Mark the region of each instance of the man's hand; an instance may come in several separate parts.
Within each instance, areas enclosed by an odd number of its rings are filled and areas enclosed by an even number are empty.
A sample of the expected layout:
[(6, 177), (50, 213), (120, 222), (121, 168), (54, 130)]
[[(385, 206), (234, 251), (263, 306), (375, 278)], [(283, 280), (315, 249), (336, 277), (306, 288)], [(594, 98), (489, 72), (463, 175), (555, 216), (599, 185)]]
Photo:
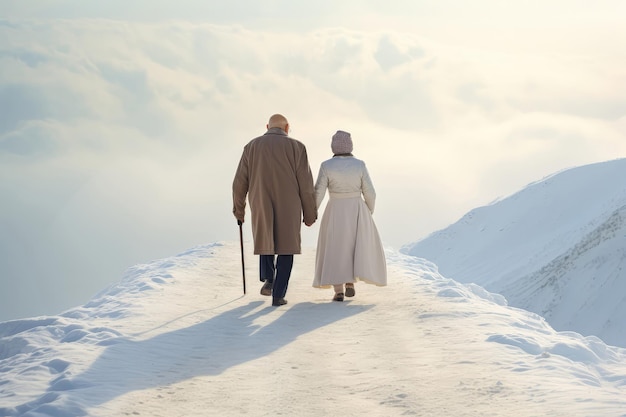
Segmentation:
[(237, 223), (240, 227), (242, 225), (244, 221), (242, 220), (237, 220)]

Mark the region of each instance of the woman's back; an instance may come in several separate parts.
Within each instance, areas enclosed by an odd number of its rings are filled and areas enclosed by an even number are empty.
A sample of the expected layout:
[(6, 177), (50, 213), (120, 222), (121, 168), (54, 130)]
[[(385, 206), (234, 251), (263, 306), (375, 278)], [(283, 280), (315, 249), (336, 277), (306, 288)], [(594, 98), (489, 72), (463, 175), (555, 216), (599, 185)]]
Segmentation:
[(329, 193), (337, 194), (350, 193), (362, 193), (366, 203), (371, 212), (373, 212), (376, 195), (372, 182), (364, 162), (352, 156), (335, 156), (321, 164), (320, 170), (316, 184), (316, 199), (318, 207), (323, 199), (327, 188)]

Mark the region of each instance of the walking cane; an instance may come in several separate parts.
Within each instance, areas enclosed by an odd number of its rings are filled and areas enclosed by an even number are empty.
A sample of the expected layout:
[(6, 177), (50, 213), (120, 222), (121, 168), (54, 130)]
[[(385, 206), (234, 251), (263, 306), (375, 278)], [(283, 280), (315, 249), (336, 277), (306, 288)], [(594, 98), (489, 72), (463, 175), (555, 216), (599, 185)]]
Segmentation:
[(242, 225), (242, 221), (238, 220), (237, 222), (239, 226), (240, 241), (241, 253), (242, 273), (243, 275), (243, 290), (244, 296), (246, 293), (246, 287), (245, 272), (244, 255), (243, 240)]

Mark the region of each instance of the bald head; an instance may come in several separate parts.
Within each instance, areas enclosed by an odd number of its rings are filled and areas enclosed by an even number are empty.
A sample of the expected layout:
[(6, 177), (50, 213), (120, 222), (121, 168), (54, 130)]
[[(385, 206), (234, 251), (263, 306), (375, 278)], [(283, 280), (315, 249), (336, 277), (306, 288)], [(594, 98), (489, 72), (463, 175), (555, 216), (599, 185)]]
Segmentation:
[(283, 115), (279, 114), (275, 114), (270, 117), (267, 127), (268, 129), (273, 128), (279, 128), (283, 130), (288, 134), (289, 124), (287, 120)]

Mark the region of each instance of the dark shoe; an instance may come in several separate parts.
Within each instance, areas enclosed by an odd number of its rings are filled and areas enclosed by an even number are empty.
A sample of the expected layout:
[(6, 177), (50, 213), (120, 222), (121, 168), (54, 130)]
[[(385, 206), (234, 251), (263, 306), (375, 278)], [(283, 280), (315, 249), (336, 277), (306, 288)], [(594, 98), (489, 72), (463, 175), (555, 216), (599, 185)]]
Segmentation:
[(334, 297), (333, 296), (333, 301), (337, 301), (342, 302), (344, 299), (344, 293), (336, 293)]
[(355, 291), (354, 284), (352, 283), (346, 283), (345, 286), (345, 296), (348, 297), (354, 297), (355, 295)]
[(284, 298), (281, 298), (277, 299), (273, 299), (272, 306), (281, 306), (287, 304), (287, 300), (284, 299)]
[(260, 294), (266, 296), (271, 296), (272, 294), (273, 282), (269, 281), (265, 281), (265, 282), (260, 291)]

